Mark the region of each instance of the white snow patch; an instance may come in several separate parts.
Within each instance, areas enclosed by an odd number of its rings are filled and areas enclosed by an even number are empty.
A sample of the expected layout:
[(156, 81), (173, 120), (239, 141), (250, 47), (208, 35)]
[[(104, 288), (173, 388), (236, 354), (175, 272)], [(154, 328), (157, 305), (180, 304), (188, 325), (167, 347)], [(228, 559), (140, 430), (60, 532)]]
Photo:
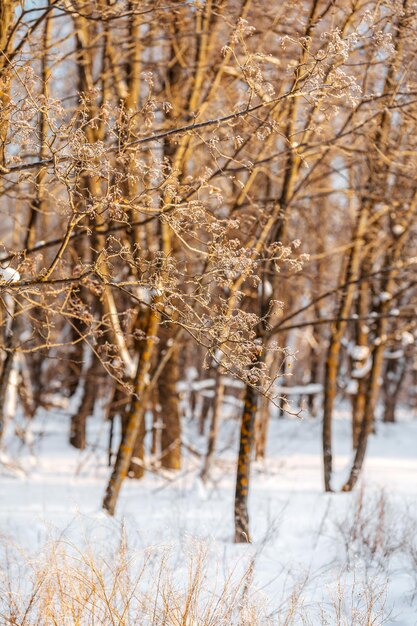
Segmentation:
[(392, 227), (392, 231), (394, 235), (399, 236), (404, 233), (405, 229), (406, 228), (402, 225), (400, 224), (396, 224)]
[(362, 361), (366, 359), (369, 355), (369, 346), (355, 345), (354, 346), (350, 346), (349, 352), (353, 360), (358, 361)]
[(266, 280), (262, 283), (259, 283), (258, 288), (258, 292), (259, 296), (263, 295), (266, 299), (270, 299), (272, 297), (273, 293), (272, 285), (271, 285), (270, 281)]
[(411, 332), (407, 331), (405, 331), (402, 333), (401, 340), (402, 344), (405, 345), (410, 345), (414, 344), (415, 340), (414, 336)]
[(7, 282), (12, 283), (20, 281), (20, 276), (19, 272), (15, 269), (9, 266), (4, 268), (0, 266), (0, 280)]
[[(176, 565), (171, 574), (182, 580), (187, 579), (184, 551), (191, 549), (190, 542), (206, 542), (208, 553), (207, 590), (211, 591), (211, 580), (252, 565), (253, 587), (262, 590), (271, 614), (284, 618), (294, 598), (300, 602), (296, 610), (307, 611), (304, 623), (321, 626), (324, 611), (328, 625), (339, 621), (331, 611), (339, 590), (345, 590), (346, 605), (341, 603), (343, 623), (352, 624), (358, 603), (367, 600), (368, 582), (374, 580), (378, 591), (383, 591), (384, 615), (373, 624), (394, 623), (411, 626), (417, 613), (417, 599), (409, 546), (414, 534), (407, 535), (408, 524), (417, 523), (415, 504), (417, 493), (417, 421), (410, 418), (410, 411), (401, 410), (398, 424), (376, 423), (376, 435), (371, 435), (362, 479), (365, 490), (349, 494), (323, 492), (320, 432), (320, 419), (271, 419), (266, 461), (253, 463), (249, 507), (253, 545), (233, 545), (233, 501), (239, 428), (237, 420), (223, 420), (210, 480), (204, 485), (200, 482), (201, 459), (184, 449), (183, 470), (162, 475), (149, 471), (140, 481), (125, 480), (114, 518), (100, 513), (101, 500), (110, 471), (105, 462), (109, 427), (98, 414), (88, 420), (90, 448), (82, 453), (68, 446), (68, 412), (59, 408), (38, 415), (33, 422), (33, 457), (27, 446), (6, 437), (7, 449), (2, 457), (0, 532), (23, 552), (28, 551), (32, 563), (54, 538), (83, 552), (87, 543), (96, 556), (108, 562), (114, 547), (120, 545), (121, 531), (126, 534), (129, 560), (135, 567), (134, 551), (169, 546)], [(352, 462), (350, 404), (346, 411), (337, 409), (333, 425), (334, 461), (334, 487), (337, 492)], [(192, 423), (184, 421), (184, 438), (195, 450), (202, 443)], [(379, 519), (377, 504), (384, 497), (384, 518)], [(361, 532), (351, 533), (358, 514)], [(8, 561), (3, 558), (3, 571), (7, 574)], [(10, 466), (11, 458), (20, 471)], [(4, 599), (0, 596), (0, 614)]]
[(362, 366), (352, 369), (351, 374), (352, 378), (358, 379), (363, 378), (370, 372), (372, 365), (372, 360), (370, 356)]
[(350, 379), (347, 384), (345, 391), (346, 393), (350, 395), (354, 395), (357, 393), (358, 389), (358, 381), (359, 380), (355, 379), (356, 380)]
[(392, 294), (386, 291), (384, 291), (379, 294), (379, 300), (380, 302), (384, 302), (388, 301), (392, 299)]
[(397, 350), (387, 350), (384, 354), (384, 358), (392, 360), (396, 360), (403, 357), (404, 356), (404, 352), (401, 348)]
[(142, 300), (143, 302), (147, 304), (151, 304), (152, 300), (152, 291), (148, 288), (142, 286), (138, 286), (136, 290), (136, 294), (138, 299)]

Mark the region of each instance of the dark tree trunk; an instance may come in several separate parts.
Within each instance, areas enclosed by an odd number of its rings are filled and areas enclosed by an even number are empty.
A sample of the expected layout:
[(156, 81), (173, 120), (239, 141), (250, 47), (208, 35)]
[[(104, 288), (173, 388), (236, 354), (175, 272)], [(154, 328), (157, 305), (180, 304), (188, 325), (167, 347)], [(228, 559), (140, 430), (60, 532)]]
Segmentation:
[(234, 512), (235, 522), (235, 543), (250, 543), (248, 505), (248, 500), (250, 473), (251, 460), (254, 437), (254, 427), (257, 403), (257, 391), (251, 386), (247, 384), (241, 423), (239, 455), (238, 458)]
[(83, 451), (86, 447), (86, 430), (87, 418), (92, 415), (94, 411), (94, 407), (97, 395), (97, 359), (93, 356), (93, 360), (86, 374), (82, 399), (79, 408), (71, 417), (70, 445)]
[(207, 450), (201, 475), (202, 480), (205, 481), (208, 477), (210, 472), (212, 461), (215, 451), (217, 440), (224, 395), (224, 383), (221, 378), (219, 368), (217, 368), (216, 376), (215, 395), (213, 409), (211, 417), (210, 428), (208, 438)]
[(7, 351), (4, 361), (0, 377), (0, 444), (1, 444), (3, 437), (6, 424), (6, 411), (5, 413), (7, 391), (12, 370), (13, 366), (13, 360), (14, 354), (11, 348)]
[(213, 398), (202, 394), (202, 403), (200, 415), (199, 420), (199, 433), (202, 437), (205, 432), (205, 426), (209, 415), (210, 409), (213, 409)]
[[(158, 380), (159, 401), (161, 408), (161, 414), (163, 427), (161, 434), (161, 466), (168, 469), (180, 469), (181, 465), (181, 431), (177, 389), (176, 388), (179, 376), (178, 357), (179, 353), (177, 348), (172, 351), (171, 356), (167, 362)], [(170, 344), (174, 339), (171, 329), (161, 328), (160, 335), (161, 343), (160, 356), (163, 357), (165, 352), (169, 349)]]
[(383, 422), (392, 423), (396, 421), (395, 416), (397, 403), (404, 378), (406, 370), (405, 357), (397, 359), (388, 358), (385, 370), (383, 390), (384, 388), (384, 407)]
[[(138, 479), (142, 478), (145, 472), (144, 465), (144, 453), (145, 451), (144, 442), (146, 431), (145, 415), (146, 407), (141, 405), (139, 401), (138, 402), (134, 401), (134, 406), (131, 410), (131, 413), (136, 412), (140, 421), (139, 431), (133, 448), (133, 452), (129, 467), (127, 474), (129, 478)], [(128, 423), (127, 415), (123, 426), (123, 437), (125, 436)]]
[[(310, 357), (311, 361), (310, 372), (310, 384), (315, 384), (319, 381), (320, 363), (320, 358), (319, 354), (318, 349), (312, 349)], [(312, 417), (317, 417), (316, 394), (310, 393), (307, 397), (307, 404), (309, 415)]]

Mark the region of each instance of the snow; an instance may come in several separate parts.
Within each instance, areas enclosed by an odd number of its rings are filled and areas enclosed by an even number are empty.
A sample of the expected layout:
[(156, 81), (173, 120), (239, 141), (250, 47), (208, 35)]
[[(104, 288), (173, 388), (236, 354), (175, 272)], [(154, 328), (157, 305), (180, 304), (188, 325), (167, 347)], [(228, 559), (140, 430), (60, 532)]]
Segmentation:
[(346, 393), (350, 395), (355, 395), (358, 391), (358, 380), (355, 379), (355, 380), (350, 379), (347, 384), (345, 390)]
[(402, 225), (397, 223), (392, 227), (392, 231), (394, 235), (399, 236), (404, 233), (405, 229), (406, 228)]
[(143, 302), (147, 304), (151, 304), (152, 300), (152, 292), (149, 288), (141, 286), (137, 286), (136, 290), (136, 294), (139, 299)]
[(372, 367), (372, 358), (369, 356), (363, 365), (361, 365), (352, 369), (351, 374), (352, 378), (357, 379), (364, 378), (370, 371)]
[(369, 348), (368, 346), (358, 345), (353, 345), (355, 346), (350, 346), (349, 351), (350, 354), (353, 360), (358, 361), (362, 361), (366, 359), (369, 355)]
[(379, 301), (382, 302), (386, 302), (392, 299), (392, 294), (386, 291), (384, 291), (379, 294)]
[(397, 349), (399, 350), (386, 350), (384, 353), (384, 358), (392, 360), (397, 360), (403, 357), (405, 352), (401, 349)]
[(11, 283), (16, 282), (17, 282), (21, 279), (19, 272), (13, 268), (9, 266), (10, 267), (0, 267), (0, 280)]
[(312, 395), (321, 393), (323, 390), (323, 386), (318, 383), (311, 383), (303, 385), (283, 386), (274, 386), (273, 389), (274, 393), (279, 394), (286, 395)]
[[(185, 381), (179, 381), (176, 387), (178, 392), (191, 391), (189, 390), (200, 392), (206, 389), (210, 389), (214, 388), (216, 384), (216, 380), (212, 379), (193, 380)], [(221, 379), (223, 384), (228, 387), (239, 389), (243, 389), (245, 386), (244, 382), (239, 380), (228, 377), (222, 377)]]
[(258, 288), (258, 293), (261, 297), (263, 295), (266, 300), (267, 298), (267, 300), (271, 298), (273, 294), (273, 289), (271, 284), (270, 281), (266, 280), (264, 282), (259, 283)]
[[(306, 417), (302, 420), (272, 418), (266, 460), (254, 462), (249, 506), (253, 545), (233, 545), (233, 502), (238, 423), (227, 416), (222, 425), (221, 442), (229, 441), (216, 460), (211, 478), (204, 486), (199, 479), (200, 463), (196, 455), (185, 456), (183, 470), (162, 475), (148, 472), (141, 481), (127, 480), (123, 487), (115, 519), (103, 514), (100, 508), (106, 479), (110, 473), (105, 458), (108, 425), (103, 423), (99, 414), (89, 420), (89, 449), (81, 453), (67, 446), (68, 413), (58, 408), (36, 418), (31, 426), (33, 443), (30, 449), (8, 436), (0, 483), (0, 533), (35, 556), (45, 550), (46, 541), (57, 540), (82, 548), (86, 542), (98, 553), (109, 551), (119, 542), (122, 530), (127, 534), (129, 549), (142, 553), (150, 547), (168, 546), (175, 556), (176, 576), (185, 577), (186, 554), (192, 541), (204, 544), (208, 552), (208, 565), (213, 576), (227, 576), (229, 571), (239, 571), (254, 561), (253, 585), (266, 599), (271, 613), (284, 624), (284, 614), (296, 599), (300, 620), (286, 623), (323, 625), (321, 614), (327, 614), (328, 624), (342, 623), (359, 625), (366, 623), (352, 617), (373, 590), (384, 592), (373, 608), (374, 626), (413, 626), (417, 612), (415, 589), (417, 578), (416, 564), (412, 564), (410, 538), (414, 541), (417, 518), (417, 420), (410, 420), (395, 424), (377, 424), (377, 435), (372, 437), (362, 482), (354, 494), (323, 493), (320, 441), (320, 420)], [(351, 457), (351, 426), (345, 411), (340, 411), (334, 424), (335, 463), (334, 488), (340, 488), (346, 476)], [(345, 599), (341, 608), (343, 620), (337, 623), (332, 604), (342, 588)], [(197, 450), (204, 449), (204, 442), (190, 426), (186, 436)], [(15, 459), (15, 468), (8, 465), (9, 458)], [(301, 615), (307, 616), (309, 621), (302, 622)]]
[[(283, 385), (274, 385), (273, 390), (274, 394), (297, 395), (311, 395), (321, 393), (323, 389), (322, 385), (318, 383), (310, 383), (312, 384), (287, 386)], [(212, 397), (209, 392), (204, 391), (215, 387), (215, 379), (204, 379), (202, 380), (189, 382), (179, 381), (177, 384), (177, 391), (182, 392), (191, 391), (197, 391), (204, 394), (207, 397)], [(244, 389), (245, 385), (244, 382), (239, 380), (228, 377), (222, 377), (222, 382), (227, 388)]]
[(410, 345), (414, 344), (415, 340), (414, 336), (411, 332), (405, 331), (404, 331), (401, 336), (401, 341), (403, 345)]

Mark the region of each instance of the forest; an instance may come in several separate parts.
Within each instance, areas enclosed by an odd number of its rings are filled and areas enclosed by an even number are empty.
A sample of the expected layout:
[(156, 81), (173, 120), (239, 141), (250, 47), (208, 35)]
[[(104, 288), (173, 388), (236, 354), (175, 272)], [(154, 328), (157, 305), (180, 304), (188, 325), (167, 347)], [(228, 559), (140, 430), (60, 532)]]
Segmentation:
[(144, 626), (414, 626), (417, 614), (417, 278), (417, 2), (409, 0), (0, 0), (0, 553), (0, 623), (5, 625)]

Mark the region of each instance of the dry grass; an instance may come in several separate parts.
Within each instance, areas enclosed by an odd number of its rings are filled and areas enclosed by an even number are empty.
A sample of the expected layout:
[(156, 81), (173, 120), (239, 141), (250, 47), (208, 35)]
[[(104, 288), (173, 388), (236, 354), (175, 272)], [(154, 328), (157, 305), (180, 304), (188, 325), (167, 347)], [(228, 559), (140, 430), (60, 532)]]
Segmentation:
[(239, 575), (232, 573), (221, 582), (213, 576), (212, 565), (203, 544), (194, 542), (183, 564), (179, 568), (173, 553), (167, 548), (149, 549), (140, 553), (129, 551), (124, 539), (110, 557), (97, 556), (90, 547), (82, 552), (69, 542), (56, 542), (50, 545), (42, 558), (28, 559), (18, 551), (5, 546), (5, 556), (0, 589), (0, 624), (27, 626), (197, 626), (266, 626), (272, 623), (260, 598), (250, 592), (247, 581), (251, 576), (250, 568)]
[(337, 522), (338, 535), (344, 546), (346, 565), (349, 570), (360, 564), (365, 573), (389, 575), (394, 561), (401, 560), (414, 570), (412, 559), (417, 527), (417, 521), (416, 514), (406, 506), (404, 502), (399, 503), (388, 497), (383, 490), (376, 492), (369, 492), (363, 487), (353, 495), (351, 505), (345, 517)]
[[(2, 552), (0, 571), (0, 626), (296, 626), (382, 626), (389, 621), (391, 610), (387, 603), (389, 581), (406, 572), (411, 581), (417, 578), (416, 520), (411, 511), (398, 506), (383, 493), (371, 493), (361, 490), (355, 494), (344, 518), (328, 518), (328, 522), (336, 524), (338, 531), (334, 537), (340, 557), (332, 561), (331, 553), (322, 573), (311, 571), (297, 576), (296, 565), (287, 564), (286, 575), (293, 583), (288, 586), (284, 584), (279, 607), (268, 604), (266, 596), (256, 591), (257, 567), (262, 550), (274, 540), (275, 528), (257, 548), (253, 546), (239, 552), (233, 570), (228, 572), (226, 562), (219, 554), (214, 555), (213, 546), (189, 538), (182, 547), (157, 546), (142, 550), (135, 550), (128, 546), (124, 532), (108, 541), (102, 537), (99, 542), (86, 541), (84, 550), (64, 539), (51, 541), (36, 558), (27, 556), (7, 538), (0, 540)], [(411, 582), (410, 601), (414, 601)]]

